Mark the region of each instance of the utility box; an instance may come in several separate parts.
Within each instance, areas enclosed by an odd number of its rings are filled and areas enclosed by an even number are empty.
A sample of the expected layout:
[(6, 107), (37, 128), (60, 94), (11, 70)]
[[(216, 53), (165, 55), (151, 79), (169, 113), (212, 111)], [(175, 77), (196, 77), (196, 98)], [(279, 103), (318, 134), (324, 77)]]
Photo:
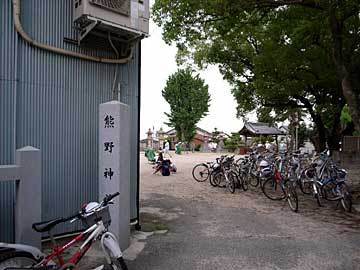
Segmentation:
[(79, 31), (79, 36), (78, 41), (79, 43), (90, 34), (98, 33), (98, 36), (102, 36), (105, 37), (110, 34), (116, 38), (125, 42), (128, 42), (139, 36), (147, 36), (149, 32), (149, 19), (150, 15), (149, 6), (149, 0), (74, 0), (74, 22)]

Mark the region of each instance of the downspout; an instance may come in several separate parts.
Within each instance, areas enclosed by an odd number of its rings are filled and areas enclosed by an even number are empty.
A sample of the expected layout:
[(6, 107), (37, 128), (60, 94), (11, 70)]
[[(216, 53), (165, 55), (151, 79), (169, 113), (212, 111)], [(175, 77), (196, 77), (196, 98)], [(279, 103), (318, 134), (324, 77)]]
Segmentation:
[[(19, 44), (19, 38), (16, 34), (15, 37), (15, 49), (14, 70), (14, 74), (13, 95), (13, 146), (13, 152), (12, 163), (15, 164), (17, 145), (17, 128), (18, 108), (18, 93), (17, 89), (18, 89), (19, 74), (18, 70), (19, 66), (18, 64)], [(14, 213), (12, 219), (12, 224), (16, 224), (16, 222), (15, 211), (12, 213)], [(14, 241), (16, 239), (15, 234), (15, 230), (13, 230), (12, 236), (11, 236)], [(16, 204), (16, 200), (15, 198), (15, 202)]]
[(133, 55), (133, 50), (131, 50), (128, 56), (124, 58), (118, 59), (104, 58), (91, 56), (80, 53), (59, 48), (49, 45), (44, 44), (34, 40), (25, 32), (22, 26), (20, 18), (20, 0), (13, 0), (13, 12), (15, 29), (22, 38), (32, 46), (59, 54), (73, 57), (95, 62), (113, 64), (124, 64), (130, 61)]
[(136, 196), (137, 218), (137, 224), (135, 225), (135, 229), (139, 231), (141, 230), (140, 215), (140, 143), (139, 145), (140, 137), (140, 124), (141, 98), (141, 40), (138, 44), (139, 47), (138, 52), (138, 81), (138, 123), (137, 131), (138, 129), (137, 140), (137, 158), (138, 162), (137, 175), (137, 192)]
[[(119, 98), (119, 94), (117, 90), (116, 89), (116, 85), (118, 70), (118, 65), (115, 66), (113, 81), (112, 86), (112, 94), (113, 100), (118, 100)], [(114, 51), (117, 58), (119, 58), (119, 53), (115, 46), (114, 45), (111, 39), (111, 35), (109, 31), (108, 33), (108, 40), (111, 46)], [(131, 51), (132, 53), (132, 50)]]
[(13, 150), (14, 152), (13, 163), (15, 163), (15, 155), (17, 147), (16, 138), (17, 140), (17, 114), (18, 116), (17, 109), (17, 98), (18, 94), (17, 92), (19, 76), (17, 75), (19, 74), (18, 69), (18, 56), (19, 50), (18, 46), (19, 40), (17, 34), (15, 37), (15, 50), (14, 69), (14, 84), (13, 91), (14, 95), (13, 120), (14, 118), (13, 127)]

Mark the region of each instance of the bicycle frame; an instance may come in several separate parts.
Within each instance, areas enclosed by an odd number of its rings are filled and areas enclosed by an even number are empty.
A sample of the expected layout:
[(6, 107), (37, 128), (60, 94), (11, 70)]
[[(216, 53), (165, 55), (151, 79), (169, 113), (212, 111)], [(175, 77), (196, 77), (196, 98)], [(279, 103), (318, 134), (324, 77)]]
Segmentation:
[(345, 183), (345, 179), (338, 179), (337, 177), (331, 176), (327, 178), (322, 180), (321, 184), (321, 188), (323, 188), (330, 184), (331, 183), (335, 184), (334, 185), (332, 188), (333, 192), (334, 190), (337, 196), (338, 195), (339, 196), (332, 199), (330, 199), (334, 201), (339, 200), (343, 198), (343, 195), (339, 194), (339, 189), (341, 185)]
[(329, 158), (327, 157), (318, 157), (316, 160), (316, 161), (321, 160), (323, 163), (321, 165), (316, 171), (320, 180), (321, 178), (322, 180), (324, 172), (327, 167), (329, 162)]
[(78, 235), (70, 241), (64, 245), (60, 247), (54, 245), (53, 248), (54, 252), (49, 255), (45, 258), (38, 264), (34, 267), (43, 267), (49, 265), (56, 256), (59, 262), (61, 268), (65, 264), (64, 260), (60, 255), (67, 249), (79, 241), (81, 241), (87, 234), (91, 233), (81, 246), (75, 253), (67, 262), (67, 264), (77, 264), (80, 260), (86, 253), (91, 246), (94, 240), (96, 240), (106, 229), (102, 221), (100, 221), (89, 228), (83, 232)]
[[(3, 247), (13, 249), (17, 252), (23, 252), (30, 253), (36, 262), (31, 269), (56, 269), (60, 270), (67, 269), (73, 269), (76, 265), (86, 253), (95, 241), (99, 241), (107, 263), (112, 269), (118, 269), (116, 264), (120, 264), (121, 269), (127, 269), (118, 241), (115, 235), (108, 231), (107, 225), (111, 223), (111, 218), (107, 208), (114, 198), (121, 194), (118, 192), (106, 195), (101, 203), (93, 202), (86, 204), (82, 207), (81, 211), (67, 218), (62, 218), (47, 222), (34, 223), (32, 227), (38, 232), (48, 231), (53, 245), (53, 252), (48, 255), (44, 254), (36, 248), (28, 245), (0, 243), (0, 247)], [(57, 245), (53, 237), (51, 229), (58, 224), (69, 221), (71, 222), (81, 219), (85, 224), (93, 224), (83, 232), (80, 233), (69, 242), (62, 246)], [(61, 256), (62, 253), (77, 242), (84, 239), (85, 239), (81, 246), (79, 247), (66, 263)], [(95, 270), (104, 269), (104, 263), (94, 269)], [(58, 264), (54, 262), (53, 258), (57, 258)], [(44, 224), (46, 227), (36, 227)]]

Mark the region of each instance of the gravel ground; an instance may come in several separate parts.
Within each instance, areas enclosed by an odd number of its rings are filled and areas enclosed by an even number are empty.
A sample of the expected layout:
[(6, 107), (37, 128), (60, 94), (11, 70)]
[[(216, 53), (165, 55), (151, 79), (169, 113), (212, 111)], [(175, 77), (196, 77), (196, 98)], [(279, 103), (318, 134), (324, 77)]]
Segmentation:
[(207, 153), (191, 153), (180, 155), (173, 155), (172, 161), (177, 165), (178, 172), (168, 177), (164, 177), (159, 174), (153, 175), (152, 165), (148, 163), (142, 152), (141, 157), (141, 218), (142, 232), (133, 232), (131, 247), (124, 253), (130, 270), (224, 269), (307, 269), (356, 270), (360, 269), (360, 217), (358, 213), (346, 214), (334, 202), (324, 202), (324, 207), (317, 207), (316, 202), (310, 197), (300, 196), (299, 213), (293, 213), (284, 202), (269, 201), (258, 189), (251, 189), (246, 192), (238, 190), (233, 195), (224, 189), (211, 187), (208, 182), (200, 183), (194, 181), (191, 175), (192, 167), (200, 162), (213, 160), (221, 154)]

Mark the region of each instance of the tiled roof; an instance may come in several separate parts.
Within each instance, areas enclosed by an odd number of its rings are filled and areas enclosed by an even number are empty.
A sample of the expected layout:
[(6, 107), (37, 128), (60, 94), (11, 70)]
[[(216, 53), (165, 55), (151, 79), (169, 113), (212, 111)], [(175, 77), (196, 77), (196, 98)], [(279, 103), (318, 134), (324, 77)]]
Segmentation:
[[(196, 131), (197, 129), (198, 133), (203, 133), (205, 135), (211, 136), (212, 133), (205, 130), (201, 128), (197, 127), (196, 126)], [(176, 135), (176, 130), (174, 129), (172, 129), (166, 132), (165, 133), (165, 134), (170, 135)]]
[(267, 123), (263, 123), (259, 122), (257, 123), (247, 122), (244, 126), (239, 132), (242, 135), (284, 135), (284, 133), (276, 127), (271, 125)]

